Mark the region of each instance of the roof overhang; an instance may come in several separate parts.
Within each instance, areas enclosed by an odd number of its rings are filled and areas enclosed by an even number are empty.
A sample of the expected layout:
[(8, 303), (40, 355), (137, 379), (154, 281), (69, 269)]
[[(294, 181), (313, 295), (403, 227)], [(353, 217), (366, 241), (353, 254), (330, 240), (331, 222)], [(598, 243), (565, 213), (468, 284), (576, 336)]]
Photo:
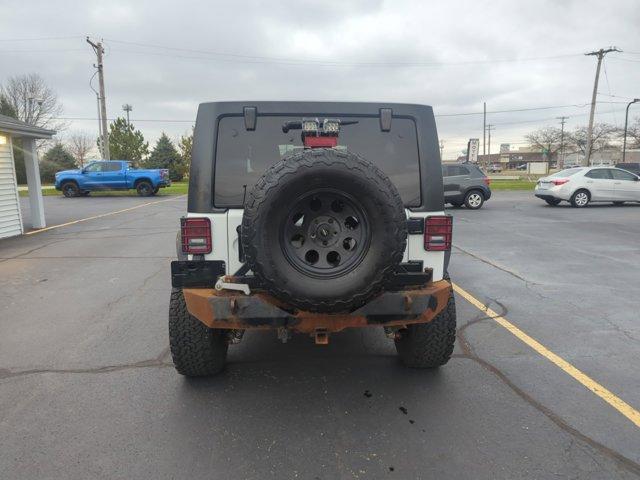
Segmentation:
[(8, 134), (13, 137), (21, 137), (39, 139), (49, 139), (56, 134), (56, 131), (34, 126), (4, 115), (0, 115), (0, 132)]

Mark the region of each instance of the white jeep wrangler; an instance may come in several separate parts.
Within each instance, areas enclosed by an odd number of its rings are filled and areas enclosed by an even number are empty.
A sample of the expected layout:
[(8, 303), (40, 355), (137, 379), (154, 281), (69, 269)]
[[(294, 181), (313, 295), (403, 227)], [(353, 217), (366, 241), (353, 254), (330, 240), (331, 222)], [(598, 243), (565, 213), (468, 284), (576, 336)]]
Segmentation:
[(188, 376), (211, 375), (223, 370), (228, 345), (239, 342), (246, 329), (273, 329), (284, 342), (294, 332), (309, 334), (319, 344), (328, 343), (330, 334), (351, 327), (381, 327), (394, 340), (401, 361), (409, 367), (432, 368), (445, 364), (451, 356), (455, 342), (456, 318), (452, 289), (446, 273), (451, 248), (452, 218), (444, 213), (443, 184), (436, 128), (431, 106), (401, 104), (293, 102), (218, 102), (200, 104), (196, 121), (186, 216), (182, 218), (177, 244), (178, 260), (171, 263), (172, 287), (169, 316), (170, 347), (177, 371)]

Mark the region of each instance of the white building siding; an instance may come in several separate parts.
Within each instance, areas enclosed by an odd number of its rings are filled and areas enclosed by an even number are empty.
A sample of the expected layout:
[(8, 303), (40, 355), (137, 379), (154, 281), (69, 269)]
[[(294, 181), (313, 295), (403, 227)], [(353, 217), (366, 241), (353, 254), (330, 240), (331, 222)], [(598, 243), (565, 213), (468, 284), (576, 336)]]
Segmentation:
[(17, 187), (17, 183), (12, 152), (11, 139), (8, 135), (1, 135), (6, 139), (6, 143), (0, 143), (0, 238), (8, 237), (23, 234), (22, 222)]

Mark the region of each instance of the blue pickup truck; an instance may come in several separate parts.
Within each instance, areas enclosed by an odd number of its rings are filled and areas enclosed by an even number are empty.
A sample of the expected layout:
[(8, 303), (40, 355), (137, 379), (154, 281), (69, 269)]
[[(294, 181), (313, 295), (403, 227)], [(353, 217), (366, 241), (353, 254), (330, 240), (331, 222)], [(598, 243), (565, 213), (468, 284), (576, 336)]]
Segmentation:
[(120, 190), (135, 189), (140, 196), (146, 196), (155, 195), (160, 189), (171, 185), (168, 169), (132, 169), (129, 162), (117, 160), (111, 161), (99, 161), (91, 162), (81, 169), (60, 171), (55, 174), (55, 188), (63, 193), (66, 197), (87, 196), (91, 191), (104, 190)]

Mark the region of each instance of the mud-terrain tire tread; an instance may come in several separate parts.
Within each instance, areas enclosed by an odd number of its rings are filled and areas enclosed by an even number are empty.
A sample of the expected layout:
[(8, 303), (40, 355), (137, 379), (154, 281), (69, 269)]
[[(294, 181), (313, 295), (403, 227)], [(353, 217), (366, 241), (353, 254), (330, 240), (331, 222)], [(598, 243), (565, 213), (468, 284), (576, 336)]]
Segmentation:
[(456, 312), (454, 295), (452, 291), (446, 306), (431, 322), (408, 325), (406, 331), (401, 332), (401, 337), (394, 342), (401, 361), (408, 368), (436, 368), (445, 364), (449, 361), (453, 352), (456, 336)]
[[(246, 260), (255, 274), (274, 296), (289, 304), (306, 311), (330, 313), (350, 311), (364, 304), (383, 289), (403, 257), (407, 240), (406, 217), (402, 200), (395, 187), (388, 177), (376, 166), (354, 153), (332, 149), (317, 148), (292, 154), (271, 166), (258, 181), (247, 197), (244, 207), (241, 238)], [(398, 212), (396, 216), (384, 218), (386, 225), (390, 223), (393, 231), (392, 240), (385, 245), (385, 251), (390, 252), (390, 260), (379, 266), (374, 280), (354, 295), (329, 298), (316, 301), (294, 295), (286, 286), (286, 280), (278, 278), (278, 274), (270, 276), (265, 275), (264, 270), (257, 260), (259, 244), (257, 239), (260, 233), (254, 226), (258, 224), (262, 204), (272, 191), (276, 190), (303, 169), (308, 169), (320, 164), (329, 167), (338, 164), (353, 171), (355, 175), (365, 177), (376, 184), (386, 203)]]
[(194, 317), (190, 315), (187, 309), (182, 289), (173, 288), (171, 292), (169, 311), (169, 332), (170, 348), (174, 365), (179, 373), (188, 377), (210, 376), (221, 372), (225, 365), (228, 347), (227, 336), (225, 330), (209, 328)]

